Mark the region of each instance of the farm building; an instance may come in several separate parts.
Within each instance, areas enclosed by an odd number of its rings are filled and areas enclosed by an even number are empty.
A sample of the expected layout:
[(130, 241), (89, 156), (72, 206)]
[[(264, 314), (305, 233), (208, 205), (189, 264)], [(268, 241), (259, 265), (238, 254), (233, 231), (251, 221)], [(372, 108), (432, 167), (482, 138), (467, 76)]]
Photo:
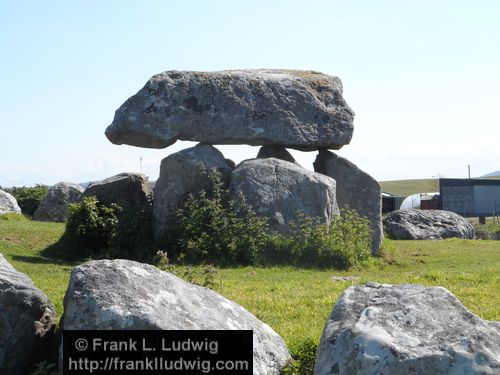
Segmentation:
[(463, 216), (469, 217), (486, 216), (497, 216), (500, 212), (500, 180), (488, 179), (452, 179), (444, 178), (440, 180), (440, 190), (442, 209), (454, 212)]
[(382, 195), (382, 212), (384, 213), (393, 211), (399, 209), (405, 197), (393, 195), (388, 193), (383, 192)]
[(439, 200), (439, 192), (427, 192), (425, 193), (421, 193), (413, 194), (405, 198), (400, 207), (400, 209), (404, 210), (411, 209), (440, 209)]

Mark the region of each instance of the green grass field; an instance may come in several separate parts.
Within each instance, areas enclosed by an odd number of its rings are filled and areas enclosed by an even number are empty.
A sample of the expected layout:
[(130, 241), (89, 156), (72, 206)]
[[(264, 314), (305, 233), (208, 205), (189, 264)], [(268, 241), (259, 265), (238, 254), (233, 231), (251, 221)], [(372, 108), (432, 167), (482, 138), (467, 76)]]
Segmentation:
[[(387, 241), (388, 255), (384, 261), (374, 259), (366, 267), (349, 271), (302, 269), (285, 267), (269, 268), (248, 267), (224, 269), (220, 271), (222, 279), (222, 294), (239, 303), (276, 330), (285, 340), (292, 351), (308, 337), (318, 343), (325, 322), (334, 304), (341, 294), (352, 282), (332, 281), (332, 275), (353, 275), (361, 277), (355, 283), (374, 281), (382, 283), (416, 283), (431, 286), (443, 285), (457, 296), (468, 309), (485, 319), (500, 320), (500, 241), (461, 240), (439, 241)], [(57, 241), (64, 231), (64, 224), (45, 223), (28, 221), (0, 221), (0, 252), (20, 271), (31, 277), (36, 285), (46, 293), (56, 306), (58, 317), (62, 315), (62, 302), (73, 264), (60, 260), (43, 257), (43, 250)]]

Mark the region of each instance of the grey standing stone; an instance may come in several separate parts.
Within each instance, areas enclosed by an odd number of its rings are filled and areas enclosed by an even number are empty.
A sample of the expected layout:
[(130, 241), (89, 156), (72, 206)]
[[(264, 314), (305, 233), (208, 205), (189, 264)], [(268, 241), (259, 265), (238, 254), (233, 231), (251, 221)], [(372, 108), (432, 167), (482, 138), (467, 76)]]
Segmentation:
[(150, 191), (150, 187), (148, 179), (145, 175), (138, 173), (123, 173), (107, 178), (101, 181), (91, 183), (85, 190), (82, 197), (95, 196), (99, 202), (108, 205), (115, 202), (125, 210), (134, 207), (142, 207), (146, 205)]
[(338, 374), (381, 375), (405, 374), (426, 375), (459, 374), (500, 374), (500, 323), (481, 319), (467, 310), (456, 297), (443, 287), (435, 287), (429, 288), (417, 285), (397, 285), (375, 284), (371, 286), (354, 286), (347, 289), (338, 301), (326, 323), (318, 349), (314, 375)]
[(227, 185), (229, 181), (230, 174), (233, 168), (224, 157), (222, 153), (213, 146), (205, 144), (199, 144), (194, 147), (189, 148), (170, 155), (161, 161), (160, 174), (155, 186), (153, 208), (155, 225), (157, 238), (168, 231), (171, 226), (176, 222), (176, 213), (185, 201), (189, 194), (195, 194), (210, 187), (210, 180), (205, 172), (209, 172), (214, 169), (221, 173), (222, 180)]
[(428, 210), (411, 209), (407, 210), (399, 210), (393, 211), (384, 216), (383, 223), (388, 236), (394, 239), (423, 240), (434, 240), (457, 237), (457, 238), (472, 239), (475, 237), (475, 231), (473, 226), (468, 220), (457, 214), (449, 211), (437, 210)]
[(18, 205), (17, 201), (11, 194), (6, 192), (2, 190), (0, 190), (0, 215), (11, 213), (21, 213), (21, 209)]
[(280, 336), (266, 324), (260, 321), (241, 306), (229, 300), (212, 290), (188, 283), (169, 273), (160, 270), (153, 266), (126, 260), (101, 260), (84, 263), (72, 271), (68, 288), (64, 300), (65, 313), (63, 323), (64, 329), (83, 330), (95, 329), (100, 330), (118, 329), (169, 330), (253, 330), (254, 342), (253, 362), (254, 366), (254, 374), (278, 374), (290, 358), (286, 345)]
[(371, 238), (371, 255), (379, 255), (383, 237), (382, 214), (382, 198), (380, 185), (375, 179), (348, 160), (326, 150), (321, 150), (318, 155), (314, 163), (314, 170), (319, 173), (329, 176), (336, 180), (337, 185), (337, 201), (339, 208), (350, 208), (356, 210), (358, 214), (367, 218), (370, 222)]
[(68, 182), (61, 182), (49, 188), (47, 194), (34, 214), (33, 219), (39, 221), (62, 222), (66, 221), (68, 210), (69, 203), (75, 203), (79, 201), (84, 190), (80, 185)]
[(153, 76), (139, 92), (127, 100), (116, 112), (113, 122), (106, 130), (105, 134), (112, 143), (154, 148), (164, 148), (179, 140), (196, 141), (211, 144), (237, 144), (260, 145), (277, 144), (301, 150), (315, 150), (319, 148), (338, 149), (350, 142), (352, 135), (354, 114), (342, 97), (343, 86), (339, 78), (313, 71), (260, 69), (262, 70), (232, 70), (215, 72), (167, 71)]
[(44, 293), (35, 287), (31, 279), (23, 273), (19, 272), (0, 254), (0, 374), (23, 375), (30, 373), (33, 369), (34, 364), (44, 359), (52, 341), (56, 317), (53, 305)]
[(301, 212), (308, 217), (317, 217), (323, 222), (329, 224), (333, 215), (339, 215), (336, 198), (336, 187), (335, 180), (327, 176), (313, 172), (295, 164), (275, 158), (267, 158), (265, 159), (253, 159), (242, 161), (232, 173), (230, 189), (235, 196), (242, 193), (258, 215), (269, 218), (275, 229), (284, 232), (289, 231), (288, 223), (298, 218), (297, 213)]
[(272, 157), (283, 160), (293, 163), (298, 164), (294, 158), (287, 150), (285, 147), (278, 145), (265, 145), (260, 148), (258, 153), (257, 158), (268, 158)]

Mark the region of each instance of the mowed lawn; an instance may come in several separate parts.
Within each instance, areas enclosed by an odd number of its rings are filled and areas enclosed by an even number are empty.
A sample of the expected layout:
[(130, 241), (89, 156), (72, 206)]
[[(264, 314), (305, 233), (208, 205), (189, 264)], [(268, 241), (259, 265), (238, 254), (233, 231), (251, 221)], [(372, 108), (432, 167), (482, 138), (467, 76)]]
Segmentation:
[[(347, 271), (332, 270), (300, 269), (288, 267), (275, 267), (269, 268), (251, 267), (233, 268), (220, 270), (222, 282), (222, 294), (242, 305), (277, 331), (285, 339), (291, 350), (308, 338), (318, 342), (325, 322), (334, 304), (344, 290), (351, 285), (371, 281), (394, 284), (405, 283), (415, 283), (430, 286), (443, 286), (455, 294), (466, 307), (484, 319), (500, 320), (500, 241), (454, 240), (440, 241), (389, 241), (385, 244), (391, 251), (385, 260), (374, 260), (364, 267)], [(62, 303), (71, 270), (75, 265), (62, 260), (47, 258), (42, 255), (43, 250), (57, 241), (64, 231), (64, 224), (45, 223), (28, 221), (0, 221), (0, 251), (17, 269), (31, 277), (37, 287), (43, 290), (55, 304), (59, 318), (63, 311)], [(359, 276), (359, 280), (346, 282), (331, 280), (333, 276)]]

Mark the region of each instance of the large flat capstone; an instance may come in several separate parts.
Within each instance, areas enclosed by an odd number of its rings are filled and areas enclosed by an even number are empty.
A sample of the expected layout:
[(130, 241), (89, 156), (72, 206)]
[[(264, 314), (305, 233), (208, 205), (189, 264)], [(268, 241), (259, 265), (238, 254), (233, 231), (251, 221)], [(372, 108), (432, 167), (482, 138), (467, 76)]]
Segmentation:
[(64, 299), (64, 319), (62, 323), (64, 329), (83, 330), (106, 330), (113, 329), (136, 330), (253, 330), (253, 352), (254, 374), (268, 375), (279, 374), (290, 357), (286, 345), (280, 336), (268, 326), (242, 307), (212, 290), (188, 283), (173, 275), (150, 265), (127, 260), (99, 260), (85, 263), (73, 269), (70, 278), (69, 286)]
[(112, 143), (151, 148), (165, 148), (179, 139), (214, 144), (280, 145), (301, 150), (315, 150), (319, 148), (338, 149), (350, 142), (352, 135), (354, 114), (342, 97), (343, 86), (339, 78), (317, 72), (310, 71), (261, 69), (257, 70), (233, 70), (214, 72), (168, 71), (153, 76), (139, 92), (127, 100), (116, 112), (113, 122), (106, 130), (106, 135)]

